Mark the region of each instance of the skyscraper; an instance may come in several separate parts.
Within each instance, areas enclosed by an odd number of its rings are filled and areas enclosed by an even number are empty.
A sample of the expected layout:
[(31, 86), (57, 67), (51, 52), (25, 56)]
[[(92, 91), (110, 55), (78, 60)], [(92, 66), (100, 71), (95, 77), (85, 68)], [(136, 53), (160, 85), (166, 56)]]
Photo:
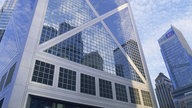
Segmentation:
[(155, 88), (156, 93), (160, 108), (175, 108), (174, 106), (173, 99), (171, 93), (173, 91), (173, 87), (172, 83), (163, 73), (159, 73), (158, 77), (155, 79), (156, 85), (155, 83), (156, 87), (156, 90)]
[(0, 43), (2, 39), (6, 28), (11, 16), (15, 5), (17, 0), (4, 0), (3, 3), (2, 8), (0, 5)]
[[(158, 41), (161, 49), (161, 52), (164, 59), (170, 77), (174, 87), (174, 90), (172, 94), (174, 101), (175, 107), (177, 108), (181, 108), (183, 103), (182, 102), (183, 98), (187, 97), (185, 95), (192, 91), (192, 51), (191, 49), (184, 38), (182, 34), (179, 30), (172, 26), (171, 27)], [(189, 98), (189, 95), (188, 96)]]
[[(1, 74), (0, 86), (1, 90), (0, 95), (0, 105), (4, 108), (88, 108), (146, 108), (157, 107), (152, 88), (148, 71), (146, 65), (137, 33), (129, 4), (126, 0), (43, 0), (18, 0), (13, 13), (13, 17), (8, 26), (1, 44), (0, 49), (2, 53), (0, 53), (0, 70)], [(127, 71), (122, 72), (129, 73), (127, 78), (117, 75), (117, 58), (114, 56), (120, 56), (120, 58), (124, 58), (124, 60), (121, 66), (123, 68), (132, 67)], [(134, 39), (134, 44), (133, 49), (135, 49), (138, 55), (132, 56), (124, 49), (122, 45), (126, 44), (132, 39)], [(114, 53), (118, 50), (118, 54)], [(139, 64), (136, 63), (137, 59)]]
[(161, 49), (161, 52), (164, 59), (165, 63), (171, 79), (173, 83), (175, 89), (180, 88), (178, 87), (183, 87), (189, 84), (192, 84), (192, 53), (191, 49), (184, 38), (182, 34), (179, 30), (172, 26), (171, 27), (158, 41)]

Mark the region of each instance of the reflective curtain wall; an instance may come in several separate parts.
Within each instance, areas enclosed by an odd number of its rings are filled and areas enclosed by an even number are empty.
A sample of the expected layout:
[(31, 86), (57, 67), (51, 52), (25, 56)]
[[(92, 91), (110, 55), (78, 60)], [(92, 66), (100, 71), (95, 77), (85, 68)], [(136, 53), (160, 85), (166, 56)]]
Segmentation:
[[(75, 29), (84, 28), (83, 30), (77, 33), (73, 33), (66, 39), (58, 42), (51, 46), (46, 48), (44, 51), (48, 53), (86, 66), (106, 72), (130, 79), (136, 81), (143, 83), (144, 78), (145, 80), (145, 75), (138, 47), (136, 38), (134, 32), (130, 14), (127, 7), (127, 0), (64, 0), (49, 0), (48, 6), (42, 30), (39, 45), (43, 44), (54, 38), (58, 38)], [(128, 61), (127, 56), (131, 56), (130, 57), (135, 66), (131, 65), (130, 61)], [(89, 27), (84, 27), (85, 24), (90, 22)]]
[(1, 71), (5, 68), (15, 59), (20, 55), (24, 52), (23, 51), (26, 41), (28, 34), (29, 29), (31, 25), (31, 23), (33, 16), (34, 11), (36, 4), (36, 0), (18, 0), (18, 1), (15, 7), (12, 17), (11, 17), (8, 26), (7, 24), (7, 28), (4, 33), (4, 37), (1, 43), (0, 44), (0, 71)]
[(16, 0), (4, 0), (0, 2), (3, 4), (0, 4), (0, 43), (2, 39), (6, 28), (11, 17), (16, 3), (18, 1)]

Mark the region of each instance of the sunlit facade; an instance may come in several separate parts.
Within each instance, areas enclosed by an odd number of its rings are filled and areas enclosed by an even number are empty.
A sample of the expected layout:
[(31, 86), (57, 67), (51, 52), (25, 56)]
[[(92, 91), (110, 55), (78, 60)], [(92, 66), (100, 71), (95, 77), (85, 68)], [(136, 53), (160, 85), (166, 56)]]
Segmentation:
[(1, 73), (0, 90), (0, 105), (4, 108), (89, 108), (148, 108), (157, 107), (148, 72), (135, 26), (129, 3), (125, 0), (26, 0), (18, 0), (9, 24), (4, 34), (4, 38), (0, 47), (1, 52), (0, 55), (0, 69)]

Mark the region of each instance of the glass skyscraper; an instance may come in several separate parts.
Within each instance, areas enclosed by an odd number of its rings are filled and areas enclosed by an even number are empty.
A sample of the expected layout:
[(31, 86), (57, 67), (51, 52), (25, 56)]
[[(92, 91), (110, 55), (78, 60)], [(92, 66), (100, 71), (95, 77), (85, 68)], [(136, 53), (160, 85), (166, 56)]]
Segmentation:
[(171, 27), (158, 41), (161, 49), (161, 52), (164, 59), (168, 71), (172, 81), (175, 89), (186, 86), (187, 85), (192, 84), (192, 51), (191, 49), (184, 38), (182, 34), (179, 30), (172, 26)]
[(5, 29), (4, 37), (0, 45), (0, 73), (0, 91), (0, 105), (4, 108), (146, 108), (157, 107), (149, 75), (144, 58), (141, 46), (136, 29), (130, 6), (127, 0), (18, 0), (9, 23), (6, 30)]
[(161, 52), (164, 59), (170, 77), (173, 85), (174, 86), (174, 90), (172, 93), (174, 103), (176, 108), (191, 108), (186, 106), (191, 106), (192, 102), (192, 101), (184, 101), (188, 99), (191, 100), (192, 98), (192, 97), (190, 93), (192, 90), (192, 51), (191, 49), (184, 38), (182, 34), (179, 30), (172, 26), (171, 27), (158, 41), (161, 49)]

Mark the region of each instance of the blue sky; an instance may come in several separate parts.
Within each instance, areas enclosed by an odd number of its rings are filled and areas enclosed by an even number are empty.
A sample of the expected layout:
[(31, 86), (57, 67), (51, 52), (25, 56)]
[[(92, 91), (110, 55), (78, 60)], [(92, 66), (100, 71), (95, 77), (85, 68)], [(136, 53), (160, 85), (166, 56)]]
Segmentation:
[(192, 0), (130, 0), (131, 5), (133, 13), (141, 41), (144, 52), (148, 67), (151, 78), (154, 87), (154, 81), (157, 76), (158, 76), (159, 72), (163, 72), (167, 77), (168, 75), (167, 70), (164, 63), (157, 40), (170, 28), (170, 25), (172, 25), (179, 29), (183, 34), (185, 38), (192, 49)]

